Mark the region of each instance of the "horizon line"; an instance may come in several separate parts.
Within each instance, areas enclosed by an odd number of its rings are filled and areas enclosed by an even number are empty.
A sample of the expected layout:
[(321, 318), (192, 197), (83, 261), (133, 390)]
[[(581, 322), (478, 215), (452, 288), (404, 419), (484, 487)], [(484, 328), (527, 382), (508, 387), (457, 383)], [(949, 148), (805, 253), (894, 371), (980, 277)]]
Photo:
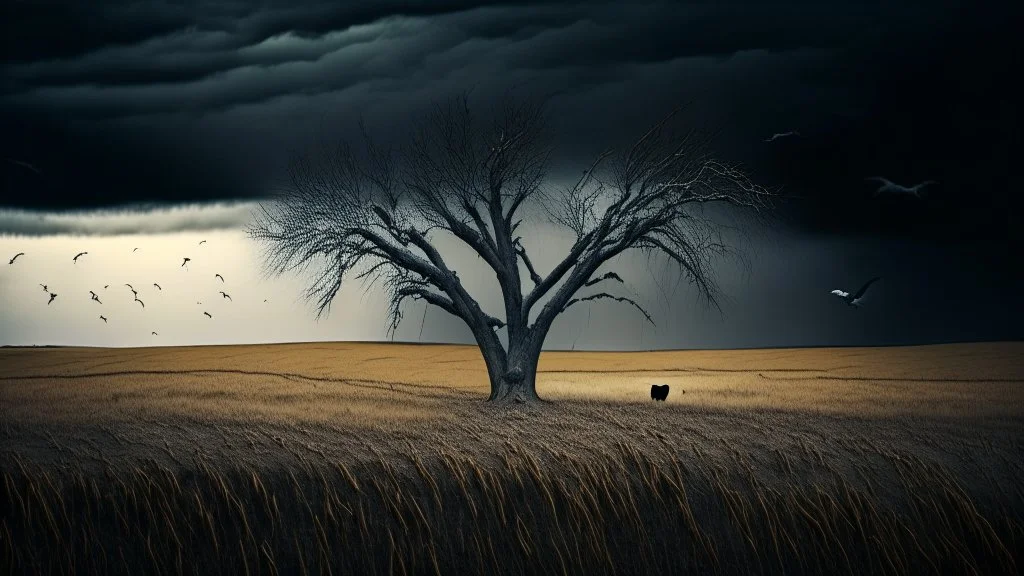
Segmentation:
[[(722, 351), (842, 348), (877, 348), (918, 347), (950, 345), (1024, 343), (1023, 339), (963, 340), (915, 343), (861, 344), (824, 344), (702, 348), (655, 348), (636, 350), (620, 350), (616, 349), (596, 350), (545, 349), (541, 352), (603, 353), (633, 353), (701, 351), (705, 352)], [(430, 342), (387, 340), (315, 340), (305, 341), (221, 344), (155, 345), (143, 346), (100, 346), (48, 344), (14, 345), (0, 345), (0, 349), (41, 348), (133, 349), (162, 347), (167, 348), (189, 348), (227, 346), (272, 346), (314, 344), (396, 345), (409, 346), (442, 346), (480, 348), (475, 344), (440, 342)]]

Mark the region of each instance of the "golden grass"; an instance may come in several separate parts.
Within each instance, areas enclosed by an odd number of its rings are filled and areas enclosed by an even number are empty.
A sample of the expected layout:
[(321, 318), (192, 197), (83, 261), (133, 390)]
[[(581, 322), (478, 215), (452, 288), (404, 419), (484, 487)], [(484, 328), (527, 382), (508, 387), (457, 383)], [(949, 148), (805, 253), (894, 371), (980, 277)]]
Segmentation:
[[(344, 421), (354, 425), (446, 417), (452, 401), (483, 399), (488, 393), (486, 374), (478, 349), (468, 346), (428, 346), (362, 343), (315, 343), (251, 346), (176, 347), (136, 349), (44, 348), (0, 348), (0, 400), (15, 417), (29, 419), (102, 419), (139, 414), (288, 421)], [(545, 399), (625, 403), (648, 402), (651, 382), (673, 385), (667, 404), (715, 408), (760, 409), (824, 412), (857, 416), (928, 415), (963, 416), (1004, 416), (1024, 413), (1024, 343), (996, 343), (883, 348), (742, 350), (734, 351), (677, 351), (637, 353), (549, 352), (541, 356), (537, 391)]]
[[(487, 406), (483, 361), (473, 347), (317, 343), (313, 344), (117, 350), (69, 348), (0, 349), (0, 573), (339, 574), (548, 574), (663, 573), (895, 574), (920, 573), (1011, 574), (1018, 572), (1024, 541), (1024, 455), (1020, 385), (1024, 344), (1010, 343), (902, 348), (623, 353), (546, 353), (541, 360), (540, 394), (554, 403), (516, 408)], [(650, 382), (673, 384), (668, 403), (650, 402)]]

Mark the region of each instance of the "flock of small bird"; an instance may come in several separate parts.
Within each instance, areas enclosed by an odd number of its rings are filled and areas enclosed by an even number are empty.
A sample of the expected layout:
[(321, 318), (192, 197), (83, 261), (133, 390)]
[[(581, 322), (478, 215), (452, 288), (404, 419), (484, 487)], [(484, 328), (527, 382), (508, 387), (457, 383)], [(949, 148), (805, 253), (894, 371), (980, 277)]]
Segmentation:
[[(874, 193), (875, 197), (885, 194), (910, 196), (918, 198), (922, 197), (924, 188), (938, 183), (932, 180), (927, 180), (911, 186), (897, 184), (886, 178), (878, 176), (872, 176), (864, 180), (878, 182), (879, 186)], [(876, 277), (868, 281), (856, 292), (852, 294), (847, 291), (839, 289), (832, 290), (831, 294), (841, 298), (848, 306), (859, 307), (869, 287), (882, 278)], [(763, 141), (769, 143), (781, 139), (801, 136), (800, 132), (794, 130), (775, 134)], [(131, 284), (125, 284), (133, 293), (134, 301), (139, 303), (141, 307), (145, 310), (145, 302), (138, 298), (138, 293)], [(49, 291), (48, 285), (39, 284), (49, 296), (48, 305), (52, 304), (58, 295)], [(72, 259), (76, 266), (79, 258), (89, 254), (86, 250), (75, 255)], [(101, 304), (103, 303), (95, 292), (89, 291), (91, 300)], [(13, 265), (18, 258), (25, 255), (23, 251), (10, 258), (9, 265)], [(188, 270), (189, 257), (183, 257), (180, 267)], [(233, 301), (230, 294), (219, 290), (222, 299)], [(214, 275), (223, 283), (225, 278), (219, 273)], [(98, 316), (105, 324), (109, 321), (104, 315)], [(157, 290), (162, 291), (162, 287), (157, 283), (152, 284)], [(202, 313), (209, 318), (214, 318), (208, 311)], [(206, 244), (207, 240), (201, 240), (198, 245)], [(157, 332), (153, 330), (152, 335), (157, 336)], [(136, 247), (131, 252), (135, 252), (140, 248)]]
[[(133, 295), (133, 302), (137, 302), (143, 310), (146, 308), (145, 302), (139, 298), (139, 293), (132, 284), (127, 283), (123, 285), (129, 289)], [(49, 298), (47, 302), (48, 306), (54, 302), (57, 298), (58, 294), (51, 291), (49, 285), (45, 284), (39, 284), (43, 291), (47, 294)], [(89, 290), (90, 300), (102, 305), (103, 303), (99, 296), (96, 292)], [(9, 261), (8, 265), (14, 265), (19, 258), (25, 256), (25, 252), (19, 252), (12, 257)], [(75, 255), (72, 259), (73, 263), (77, 265), (79, 259), (90, 254), (84, 251)], [(222, 290), (218, 292), (222, 298), (233, 302), (231, 295)], [(181, 266), (188, 270), (187, 265), (192, 259), (188, 257), (184, 257)], [(221, 281), (222, 285), (226, 281), (221, 274), (218, 273), (213, 276)], [(152, 286), (159, 291), (164, 291), (159, 283), (154, 282)], [(99, 319), (106, 324), (110, 320), (104, 315), (99, 315)], [(213, 316), (207, 311), (203, 311), (203, 315), (212, 320)], [(152, 330), (151, 335), (158, 336), (158, 332)], [(205, 240), (199, 242), (200, 246), (208, 242)], [(136, 247), (131, 251), (134, 253), (140, 249)], [(109, 288), (109, 284), (103, 287), (105, 290)], [(263, 303), (267, 303), (266, 298)]]

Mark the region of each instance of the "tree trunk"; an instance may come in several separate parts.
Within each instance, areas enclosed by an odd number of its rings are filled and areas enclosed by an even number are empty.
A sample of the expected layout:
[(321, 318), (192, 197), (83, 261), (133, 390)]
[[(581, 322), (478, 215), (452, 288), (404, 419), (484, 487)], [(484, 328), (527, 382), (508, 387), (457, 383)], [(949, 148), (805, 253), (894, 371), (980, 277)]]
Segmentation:
[(485, 359), (487, 363), (491, 386), (489, 401), (498, 402), (512, 402), (519, 403), (534, 402), (539, 400), (536, 391), (536, 376), (540, 350), (541, 346), (537, 345), (530, 338), (523, 341), (510, 343), (509, 350), (504, 362), (495, 354), (489, 354), (487, 350), (483, 350)]

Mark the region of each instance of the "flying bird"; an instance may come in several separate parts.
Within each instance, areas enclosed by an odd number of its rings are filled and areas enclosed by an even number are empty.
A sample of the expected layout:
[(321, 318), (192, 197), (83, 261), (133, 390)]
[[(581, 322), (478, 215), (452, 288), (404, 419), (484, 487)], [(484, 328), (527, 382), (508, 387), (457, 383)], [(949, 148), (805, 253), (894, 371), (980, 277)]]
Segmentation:
[(158, 336), (158, 333), (156, 331), (152, 331), (151, 334), (155, 336)]
[(106, 317), (102, 315), (100, 315), (99, 318), (103, 320), (106, 324), (108, 321)]
[(134, 293), (134, 289), (132, 285), (126, 283), (125, 286), (129, 287)]
[(162, 291), (162, 289), (160, 285), (156, 283), (153, 283), (153, 286), (157, 288), (158, 290)]
[(143, 309), (145, 308), (145, 306), (144, 302), (136, 297), (134, 301), (139, 302)]
[(42, 288), (45, 291), (43, 292), (48, 292), (48, 286), (43, 284), (39, 284)]
[(856, 293), (851, 296), (849, 292), (838, 289), (831, 291), (832, 294), (844, 300), (849, 306), (859, 307), (860, 303), (868, 289), (873, 283), (881, 279), (881, 277), (874, 277), (863, 285)]
[(199, 242), (199, 245), (201, 245), (207, 242), (206, 240), (203, 240)]
[(137, 300), (137, 296), (138, 292), (136, 290), (132, 289), (131, 290), (133, 293), (133, 298), (134, 296)]
[(133, 253), (139, 249), (140, 248), (136, 247), (132, 249), (134, 250), (132, 251)]
[(96, 296), (96, 294), (92, 291), (90, 290), (89, 292), (92, 298), (95, 298)]
[(215, 277), (220, 279), (223, 284), (224, 280), (223, 276), (219, 274), (215, 274)]
[(184, 257), (181, 267), (184, 267), (191, 259), (187, 257)]
[(91, 296), (91, 300), (93, 300), (101, 304), (103, 304), (102, 303), (98, 297), (94, 292), (90, 291)]
[(927, 180), (909, 187), (895, 183), (883, 177), (869, 177), (864, 180), (880, 182), (880, 186), (876, 190), (873, 196), (878, 196), (882, 194), (886, 194), (907, 195), (919, 198), (923, 196), (923, 188), (929, 185), (938, 183), (932, 180)]
[(54, 300), (57, 296), (57, 294), (53, 293), (49, 293), (50, 299), (49, 297), (48, 305), (50, 305)]
[(203, 314), (212, 319), (212, 314), (211, 316), (208, 312), (204, 311)]
[(108, 285), (106, 285), (105, 284), (104, 289), (106, 289), (110, 286)]
[(82, 256), (88, 254), (88, 252), (82, 252), (73, 257), (73, 261), (76, 265), (77, 263), (77, 259)]
[(10, 259), (9, 264), (9, 265), (13, 265), (13, 264), (19, 257), (24, 255), (24, 252), (20, 252)]
[(11, 158), (4, 158), (9, 162), (27, 169), (41, 176), (42, 174), (35, 166), (28, 162), (23, 161)]
[(794, 136), (800, 136), (800, 133), (797, 131), (790, 131), (782, 133), (777, 133), (773, 134), (770, 138), (763, 140), (769, 143), (781, 138), (789, 137)]
[(222, 295), (222, 298), (225, 298), (229, 300), (233, 301), (230, 295), (222, 291), (218, 292)]

